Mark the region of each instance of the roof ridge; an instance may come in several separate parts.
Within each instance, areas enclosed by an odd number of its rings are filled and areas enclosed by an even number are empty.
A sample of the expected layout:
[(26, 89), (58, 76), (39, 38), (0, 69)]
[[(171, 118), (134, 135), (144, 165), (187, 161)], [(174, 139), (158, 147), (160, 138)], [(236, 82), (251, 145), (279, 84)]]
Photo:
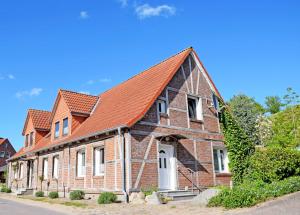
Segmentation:
[(30, 108), (29, 107), (28, 111), (38, 111), (51, 113), (51, 111), (38, 109)]
[(91, 95), (87, 94), (74, 91), (70, 90), (63, 89), (59, 89), (59, 91), (72, 93), (82, 95), (93, 97), (100, 97), (97, 95)]
[(126, 80), (107, 90), (99, 94), (99, 97), (103, 94), (121, 85), (122, 84), (123, 84), (132, 79), (143, 74), (154, 67), (159, 65), (176, 56), (190, 49), (191, 50), (193, 50), (193, 47), (191, 46), (187, 48), (186, 48), (183, 50), (177, 53), (172, 55), (173, 56), (168, 57), (163, 60), (162, 60), (158, 63), (157, 63), (142, 71), (133, 76)]

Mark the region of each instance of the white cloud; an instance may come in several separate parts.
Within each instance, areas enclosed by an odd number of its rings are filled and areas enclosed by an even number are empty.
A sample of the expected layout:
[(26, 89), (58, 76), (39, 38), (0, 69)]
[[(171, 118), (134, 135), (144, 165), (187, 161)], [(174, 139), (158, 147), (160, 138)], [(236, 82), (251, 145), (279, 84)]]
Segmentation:
[(86, 94), (86, 95), (90, 95), (90, 92), (88, 91), (79, 91), (79, 93)]
[(128, 0), (118, 0), (118, 2), (120, 2), (122, 7), (124, 7), (128, 6)]
[(88, 19), (90, 17), (87, 11), (80, 11), (80, 16), (79, 14), (80, 19)]
[(104, 83), (112, 82), (111, 81), (111, 79), (107, 78), (102, 78), (104, 79), (100, 79), (99, 82)]
[(155, 16), (161, 16), (168, 17), (176, 14), (176, 8), (172, 6), (166, 5), (166, 4), (153, 7), (148, 4), (142, 4), (144, 5), (136, 6), (135, 11), (138, 17), (141, 19), (147, 18)]
[(43, 90), (42, 88), (33, 88), (30, 90), (22, 91), (18, 92), (15, 94), (18, 99), (22, 99), (26, 97), (30, 97), (39, 96)]
[(11, 74), (10, 75), (9, 73), (8, 78), (12, 80), (15, 79), (15, 76)]

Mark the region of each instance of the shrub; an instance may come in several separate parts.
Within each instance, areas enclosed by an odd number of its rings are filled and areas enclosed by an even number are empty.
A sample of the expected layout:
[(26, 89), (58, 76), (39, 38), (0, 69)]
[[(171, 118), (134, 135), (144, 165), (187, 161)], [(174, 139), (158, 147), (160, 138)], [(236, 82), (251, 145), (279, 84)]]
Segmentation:
[(281, 181), (277, 181), (270, 184), (260, 181), (245, 182), (242, 184), (231, 189), (227, 188), (222, 190), (220, 194), (210, 199), (208, 206), (212, 207), (221, 206), (230, 209), (230, 208), (247, 207), (253, 206), (258, 203), (262, 202), (270, 198), (281, 196), (293, 192), (300, 191), (300, 177), (291, 177)]
[(109, 192), (103, 192), (105, 193), (101, 193), (99, 196), (98, 200), (98, 204), (109, 204), (115, 202), (117, 200), (117, 196), (113, 193)]
[(70, 199), (73, 200), (79, 200), (84, 199), (85, 193), (83, 191), (79, 190), (75, 190), (71, 192), (70, 195)]
[(58, 192), (50, 192), (48, 195), (48, 197), (52, 199), (59, 198), (59, 196)]
[(251, 180), (262, 180), (267, 183), (270, 183), (274, 181), (282, 180), (289, 177), (294, 176), (300, 176), (300, 152), (296, 150), (292, 149), (284, 148), (266, 148), (268, 149), (263, 149), (255, 152), (253, 156), (250, 159), (249, 171), (246, 177)]
[(35, 194), (36, 197), (44, 197), (44, 192), (42, 191), (37, 191)]
[(153, 192), (157, 192), (159, 190), (155, 187), (150, 187), (146, 188), (142, 188), (141, 190), (145, 195), (146, 196), (152, 195)]
[(2, 192), (9, 193), (13, 192), (10, 190), (12, 189), (5, 186), (2, 186), (0, 190)]

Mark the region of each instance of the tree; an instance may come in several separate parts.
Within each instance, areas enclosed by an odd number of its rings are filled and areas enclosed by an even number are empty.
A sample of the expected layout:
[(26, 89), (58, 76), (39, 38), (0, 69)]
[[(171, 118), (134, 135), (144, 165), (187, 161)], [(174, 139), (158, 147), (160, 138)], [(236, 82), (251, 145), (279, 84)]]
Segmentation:
[(257, 134), (259, 139), (262, 146), (266, 146), (269, 140), (271, 139), (272, 135), (272, 122), (269, 118), (264, 115), (259, 115), (256, 120), (256, 124)]
[(243, 94), (239, 94), (241, 95), (237, 95), (230, 99), (228, 103), (229, 106), (232, 114), (236, 121), (249, 137), (250, 140), (255, 144), (260, 144), (260, 140), (257, 134), (256, 123), (257, 117), (260, 115), (265, 113), (265, 109), (259, 103), (254, 100), (254, 98), (251, 98)]
[(280, 97), (276, 96), (267, 96), (265, 99), (265, 103), (267, 107), (266, 110), (268, 112), (272, 114), (274, 114), (280, 112), (281, 108), (283, 105), (281, 101)]

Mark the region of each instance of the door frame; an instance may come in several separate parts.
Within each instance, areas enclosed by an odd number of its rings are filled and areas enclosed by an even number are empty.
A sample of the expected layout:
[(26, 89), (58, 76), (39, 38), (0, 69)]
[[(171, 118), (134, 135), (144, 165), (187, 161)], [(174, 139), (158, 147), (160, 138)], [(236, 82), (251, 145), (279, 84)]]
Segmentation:
[(33, 160), (28, 160), (27, 163), (27, 182), (26, 186), (27, 185), (26, 187), (29, 189), (33, 188), (32, 187), (33, 179), (33, 167), (34, 163)]
[[(176, 144), (177, 143), (173, 142), (169, 144), (164, 144), (159, 141), (158, 140), (157, 149), (157, 159), (158, 177), (158, 189), (161, 190), (177, 190), (178, 188), (178, 176), (177, 165), (176, 148)], [(159, 162), (161, 146), (165, 146), (172, 147), (173, 149), (173, 155), (170, 156), (170, 158), (173, 158), (173, 164), (171, 164), (172, 161), (170, 160), (170, 180), (171, 178), (171, 177), (175, 177), (169, 182), (169, 188), (165, 189), (166, 188), (161, 188), (160, 181), (161, 178), (160, 173), (160, 169)]]

